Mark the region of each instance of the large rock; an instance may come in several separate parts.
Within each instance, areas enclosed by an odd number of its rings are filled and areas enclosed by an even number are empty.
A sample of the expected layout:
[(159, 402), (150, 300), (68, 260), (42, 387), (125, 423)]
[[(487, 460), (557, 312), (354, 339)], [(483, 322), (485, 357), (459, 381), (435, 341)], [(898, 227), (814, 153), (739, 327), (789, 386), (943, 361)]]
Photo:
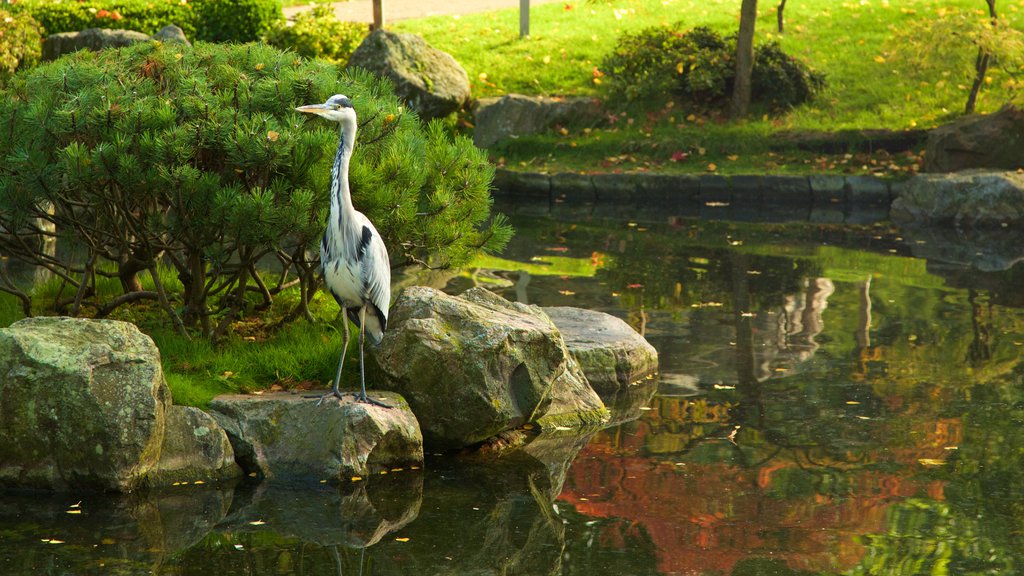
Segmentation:
[(1024, 166), (1024, 112), (1012, 106), (1007, 106), (993, 114), (967, 116), (933, 130), (929, 133), (925, 158), (925, 172), (950, 172), (974, 168), (1013, 170)]
[(590, 384), (603, 398), (613, 395), (656, 371), (658, 366), (658, 351), (624, 321), (614, 316), (601, 312), (571, 307), (545, 307), (544, 310), (561, 333), (569, 351), (580, 365)]
[(131, 324), (117, 321), (45, 317), (24, 319), (0, 331), (0, 439), (0, 487), (26, 487), (59, 490), (94, 489), (132, 491), (158, 463), (164, 432), (165, 414), (170, 404), (170, 393), (163, 379), (158, 351), (152, 340)]
[(908, 180), (889, 211), (892, 220), (901, 223), (939, 224), (954, 224), (961, 227), (986, 227), (1020, 223), (1024, 215), (1024, 174), (1013, 172), (991, 172), (972, 171), (955, 174), (919, 174)]
[(76, 32), (66, 32), (49, 35), (45, 38), (42, 47), (42, 59), (48, 61), (55, 60), (63, 55), (86, 49), (97, 51), (109, 48), (115, 48), (129, 46), (138, 42), (153, 40), (164, 42), (179, 42), (187, 45), (191, 45), (182, 29), (174, 25), (169, 25), (164, 27), (152, 36), (137, 31), (118, 29), (92, 28)]
[(383, 394), (374, 390), (374, 396), (394, 407), (385, 408), (357, 402), (351, 399), (328, 401), (319, 406), (316, 400), (289, 393), (277, 393), (258, 395), (226, 395), (215, 398), (210, 405), (211, 414), (228, 434), (238, 462), (246, 473), (255, 474), (271, 479), (295, 481), (346, 480), (353, 476), (364, 476), (397, 467), (421, 463), (423, 459), (422, 436), (415, 417), (404, 400), (396, 394)]
[(475, 122), (473, 139), (476, 147), (485, 148), (508, 138), (541, 133), (559, 124), (582, 125), (596, 125), (601, 119), (603, 110), (598, 99), (584, 97), (574, 98), (552, 98), (514, 94), (509, 94), (502, 97), (480, 99), (474, 107)]
[(66, 32), (49, 35), (44, 40), (42, 48), (42, 58), (47, 61), (54, 60), (64, 55), (83, 49), (98, 51), (103, 49), (129, 46), (135, 43), (149, 40), (150, 36), (144, 33), (130, 30), (92, 28), (77, 32)]
[(540, 308), (511, 302), (477, 287), (457, 298), (427, 287), (411, 287), (404, 290), (393, 307), (384, 339), (373, 355), (380, 374), (376, 386), (401, 392), (418, 417), (427, 445), (445, 450), (474, 444), (531, 420), (549, 428), (601, 423), (608, 419), (607, 410), (568, 351), (557, 328)]
[(200, 481), (207, 483), (217, 483), (237, 478), (242, 475), (242, 470), (235, 462), (233, 449), (224, 430), (210, 415), (195, 407), (171, 406), (166, 414), (165, 429), (159, 461), (155, 469), (148, 475), (147, 484), (155, 487)]
[(469, 100), (470, 86), (467, 73), (451, 55), (431, 47), (419, 36), (412, 34), (402, 34), (377, 29), (365, 39), (349, 58), (348, 67), (358, 67), (389, 78), (394, 82), (397, 95), (404, 100), (425, 120), (442, 117), (458, 110)]

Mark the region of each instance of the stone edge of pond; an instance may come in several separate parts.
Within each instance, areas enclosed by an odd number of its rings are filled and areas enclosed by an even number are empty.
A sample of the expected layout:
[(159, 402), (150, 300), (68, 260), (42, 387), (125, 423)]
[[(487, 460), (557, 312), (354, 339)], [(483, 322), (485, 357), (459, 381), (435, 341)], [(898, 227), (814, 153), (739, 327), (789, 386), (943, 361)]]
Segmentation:
[(498, 168), (494, 177), (495, 198), (513, 213), (531, 215), (591, 216), (616, 218), (654, 216), (778, 222), (793, 221), (842, 224), (870, 224), (888, 220), (891, 203), (901, 192), (905, 181), (866, 175), (677, 175), (646, 173), (612, 173), (584, 174), (568, 172), (550, 174)]

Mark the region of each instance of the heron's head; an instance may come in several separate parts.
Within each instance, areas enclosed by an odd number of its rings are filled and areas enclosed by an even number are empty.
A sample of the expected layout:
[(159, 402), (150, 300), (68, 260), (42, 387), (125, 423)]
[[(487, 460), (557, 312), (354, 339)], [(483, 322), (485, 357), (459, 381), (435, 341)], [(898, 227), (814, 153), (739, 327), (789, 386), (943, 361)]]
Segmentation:
[(300, 112), (319, 115), (329, 120), (340, 123), (344, 121), (349, 120), (354, 123), (355, 119), (355, 113), (351, 99), (344, 95), (340, 94), (336, 94), (328, 99), (325, 103), (300, 106), (294, 109)]

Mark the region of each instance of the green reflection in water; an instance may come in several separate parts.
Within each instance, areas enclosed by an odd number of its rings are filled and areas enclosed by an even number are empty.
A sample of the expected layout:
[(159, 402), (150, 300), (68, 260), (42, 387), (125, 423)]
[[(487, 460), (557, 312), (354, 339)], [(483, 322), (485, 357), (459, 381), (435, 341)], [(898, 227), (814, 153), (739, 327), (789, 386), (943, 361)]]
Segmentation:
[[(889, 229), (676, 222), (667, 226), (516, 221), (519, 234), (502, 259), (478, 262), (475, 270), (445, 280), (451, 292), (483, 282), (510, 299), (543, 305), (574, 305), (604, 310), (626, 319), (658, 348), (663, 371), (655, 398), (650, 390), (627, 390), (613, 425), (589, 438), (537, 438), (527, 450), (498, 459), (443, 456), (429, 461), (425, 472), (392, 489), (379, 479), (363, 487), (280, 490), (263, 487), (98, 501), (87, 495), (53, 500), (0, 497), (0, 574), (412, 574), (937, 574), (1014, 574), (1024, 571), (1024, 329), (1024, 270), (987, 272), (950, 265), (932, 236), (906, 238)], [(83, 515), (65, 513), (75, 500), (82, 500)]]

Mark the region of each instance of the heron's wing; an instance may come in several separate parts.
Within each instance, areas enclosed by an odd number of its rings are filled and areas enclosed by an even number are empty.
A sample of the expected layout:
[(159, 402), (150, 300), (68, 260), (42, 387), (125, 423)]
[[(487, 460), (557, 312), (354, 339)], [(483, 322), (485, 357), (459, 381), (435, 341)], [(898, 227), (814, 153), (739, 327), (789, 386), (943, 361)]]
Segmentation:
[[(379, 323), (380, 337), (386, 327), (391, 295), (391, 272), (389, 258), (384, 242), (372, 223), (366, 220), (363, 225), (363, 232), (360, 245), (361, 251), (361, 273), (367, 302), (373, 305), (376, 318)], [(367, 328), (372, 335), (374, 331), (372, 322), (368, 319)]]

